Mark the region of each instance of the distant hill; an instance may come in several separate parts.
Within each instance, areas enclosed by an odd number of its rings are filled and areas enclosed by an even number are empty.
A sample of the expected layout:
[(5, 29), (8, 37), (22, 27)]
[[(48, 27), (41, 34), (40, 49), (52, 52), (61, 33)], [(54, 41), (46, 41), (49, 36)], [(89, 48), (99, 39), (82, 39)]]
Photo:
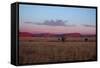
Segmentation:
[(32, 37), (33, 35), (33, 34), (26, 32), (19, 32), (19, 37)]
[(65, 36), (78, 37), (80, 36), (80, 33), (70, 33), (58, 34), (46, 33), (35, 33), (31, 34), (33, 33), (23, 32), (19, 32), (19, 36), (22, 37), (60, 37)]
[(81, 37), (96, 37), (96, 34), (92, 34), (88, 35), (90, 34), (84, 34), (86, 35), (81, 35)]
[(64, 35), (64, 36), (73, 37), (80, 37), (82, 35), (79, 33), (67, 33), (65, 34)]
[(94, 35), (82, 35), (79, 33), (69, 33), (59, 34), (47, 33), (35, 33), (31, 34), (33, 33), (23, 32), (19, 32), (19, 36), (22, 37), (63, 37), (61, 36), (68, 37), (79, 37), (92, 36), (96, 36)]

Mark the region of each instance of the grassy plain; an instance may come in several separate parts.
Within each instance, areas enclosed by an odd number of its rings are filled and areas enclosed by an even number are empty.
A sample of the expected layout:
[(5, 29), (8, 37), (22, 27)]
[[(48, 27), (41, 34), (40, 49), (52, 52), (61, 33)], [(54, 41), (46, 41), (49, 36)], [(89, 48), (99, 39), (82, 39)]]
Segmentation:
[(96, 60), (96, 41), (95, 37), (88, 37), (88, 41), (84, 41), (84, 38), (79, 38), (81, 37), (74, 38), (72, 37), (66, 38), (65, 42), (63, 42), (56, 37), (50, 37), (46, 38), (42, 37), (20, 37), (19, 40), (19, 62), (20, 64), (35, 63), (39, 63), (54, 62), (72, 61), (75, 61), (80, 60), (78, 61), (85, 60)]

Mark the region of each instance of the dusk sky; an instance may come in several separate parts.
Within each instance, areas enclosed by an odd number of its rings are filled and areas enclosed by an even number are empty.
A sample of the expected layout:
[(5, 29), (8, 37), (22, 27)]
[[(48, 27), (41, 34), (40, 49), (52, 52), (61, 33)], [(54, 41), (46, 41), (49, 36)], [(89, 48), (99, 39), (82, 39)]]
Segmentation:
[(19, 28), (20, 32), (24, 32), (37, 33), (74, 33), (89, 34), (95, 34), (96, 32), (96, 9), (90, 8), (83, 8), (67, 7), (60, 7), (54, 6), (56, 7), (48, 6), (32, 5), (28, 5), (20, 4), (19, 7)]

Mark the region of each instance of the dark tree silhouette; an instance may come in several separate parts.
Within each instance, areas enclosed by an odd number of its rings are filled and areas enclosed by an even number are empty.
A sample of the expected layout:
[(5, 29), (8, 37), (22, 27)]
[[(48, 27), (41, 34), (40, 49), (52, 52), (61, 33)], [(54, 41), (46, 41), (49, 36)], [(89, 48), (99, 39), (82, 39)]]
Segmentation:
[(60, 38), (57, 39), (60, 40)]
[(65, 42), (65, 38), (63, 36), (61, 39), (62, 42)]
[(85, 38), (84, 41), (87, 42), (88, 40), (88, 38)]

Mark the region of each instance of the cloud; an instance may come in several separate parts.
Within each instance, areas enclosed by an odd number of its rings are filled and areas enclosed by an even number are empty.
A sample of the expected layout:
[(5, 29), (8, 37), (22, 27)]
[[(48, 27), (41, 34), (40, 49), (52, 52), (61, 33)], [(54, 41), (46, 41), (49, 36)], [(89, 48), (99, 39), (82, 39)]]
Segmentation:
[(32, 22), (23, 22), (25, 23), (29, 23), (27, 24), (32, 23), (34, 22)]
[(90, 25), (86, 24), (82, 26), (89, 27), (97, 27), (94, 25)]
[(73, 24), (68, 24), (68, 21), (58, 20), (47, 20), (42, 23), (34, 23), (38, 25), (42, 25), (55, 26), (76, 26)]
[(68, 21), (58, 20), (46, 20), (43, 22), (24, 22), (29, 24), (32, 23), (30, 24), (42, 25), (55, 26), (66, 26), (70, 27), (73, 26), (77, 26), (73, 24), (68, 24)]
[(60, 20), (54, 20), (56, 21), (52, 20), (47, 20), (42, 23), (35, 23), (39, 25), (43, 25), (56, 26), (66, 26), (66, 21)]

